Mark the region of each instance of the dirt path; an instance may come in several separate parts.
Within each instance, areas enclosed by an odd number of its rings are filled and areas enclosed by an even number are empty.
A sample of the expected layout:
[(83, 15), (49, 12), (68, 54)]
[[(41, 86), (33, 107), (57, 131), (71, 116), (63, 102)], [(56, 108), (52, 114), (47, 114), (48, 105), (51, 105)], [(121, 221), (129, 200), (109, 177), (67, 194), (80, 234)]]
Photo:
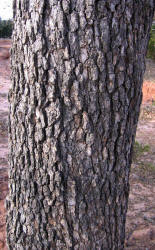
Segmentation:
[[(0, 57), (0, 249), (3, 250), (8, 249), (6, 248), (5, 239), (5, 198), (7, 194), (8, 190), (8, 138), (7, 134), (8, 108), (8, 104), (7, 97), (10, 85), (10, 73), (9, 60), (2, 60)], [(0, 47), (3, 46), (6, 48), (10, 48), (10, 41), (6, 42), (6, 40), (0, 40)]]
[(126, 250), (155, 250), (155, 63), (151, 60), (147, 58), (146, 70), (143, 87), (143, 103), (141, 107), (141, 112), (136, 134), (135, 153), (131, 170), (130, 179), (130, 192), (128, 210), (126, 228)]
[(132, 165), (131, 173), (130, 178), (130, 191), (128, 212), (126, 230), (127, 231), (126, 236), (127, 241), (126, 250), (155, 250), (155, 119), (151, 120), (140, 120), (138, 126), (136, 140), (136, 156)]
[(8, 169), (8, 144), (7, 131), (8, 111), (8, 105), (7, 96), (10, 84), (10, 76), (9, 78), (10, 73), (9, 64), (9, 60), (0, 60), (0, 249), (2, 250), (6, 249), (5, 238), (5, 198), (7, 194), (8, 188), (8, 184), (7, 186), (8, 180), (8, 173), (7, 175)]
[[(155, 102), (155, 63), (147, 59), (147, 71), (145, 75), (145, 80), (143, 92), (144, 94), (144, 100), (141, 113), (140, 120), (138, 125), (136, 141), (136, 155), (134, 158), (134, 162), (132, 166), (130, 178), (130, 190), (129, 205), (126, 228), (126, 243), (125, 250), (155, 250), (155, 175)], [(8, 108), (7, 95), (10, 84), (10, 79), (9, 60), (4, 60), (0, 59), (0, 136), (0, 250), (6, 250), (5, 235), (5, 209), (4, 205), (5, 199), (8, 189), (7, 185), (8, 181), (7, 171), (8, 167), (7, 158), (8, 158), (7, 125)], [(0, 40), (0, 47), (4, 46), (8, 48), (10, 43), (9, 41), (4, 41)]]

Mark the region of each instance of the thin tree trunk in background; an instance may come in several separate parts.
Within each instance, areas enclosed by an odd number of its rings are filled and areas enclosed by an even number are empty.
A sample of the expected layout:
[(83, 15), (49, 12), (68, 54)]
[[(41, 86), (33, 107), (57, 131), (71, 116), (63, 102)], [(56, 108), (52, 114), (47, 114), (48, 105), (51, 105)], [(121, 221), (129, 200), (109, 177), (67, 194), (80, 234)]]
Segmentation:
[(125, 234), (125, 226), (129, 189), (129, 176), (132, 152), (142, 95), (142, 85), (145, 66), (145, 58), (155, 3), (151, 0), (121, 0), (98, 1), (92, 0), (46, 0), (23, 1), (14, 0), (14, 25), (12, 55), (12, 87), (9, 94), (10, 108), (9, 126), (10, 166), (10, 177), (9, 182), (10, 190), (7, 200), (7, 239), (9, 249), (31, 250), (52, 249), (96, 250), (123, 249)]

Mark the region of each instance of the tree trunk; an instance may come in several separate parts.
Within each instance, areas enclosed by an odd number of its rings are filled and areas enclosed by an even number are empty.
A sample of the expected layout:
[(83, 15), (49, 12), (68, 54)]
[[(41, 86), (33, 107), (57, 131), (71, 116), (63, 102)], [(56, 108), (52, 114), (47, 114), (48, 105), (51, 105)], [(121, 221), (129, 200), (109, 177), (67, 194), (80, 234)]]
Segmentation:
[(20, 1), (14, 0), (14, 25), (12, 55), (12, 87), (9, 94), (10, 108), (9, 126), (10, 164), (10, 177), (9, 182), (10, 190), (7, 200), (7, 239), (9, 249), (31, 250), (52, 249), (96, 250), (123, 249), (125, 234), (125, 226), (129, 189), (129, 176), (132, 152), (142, 95), (142, 84), (145, 65), (145, 58), (154, 8), (153, 0), (110, 0), (106, 1), (84, 0), (48, 0)]

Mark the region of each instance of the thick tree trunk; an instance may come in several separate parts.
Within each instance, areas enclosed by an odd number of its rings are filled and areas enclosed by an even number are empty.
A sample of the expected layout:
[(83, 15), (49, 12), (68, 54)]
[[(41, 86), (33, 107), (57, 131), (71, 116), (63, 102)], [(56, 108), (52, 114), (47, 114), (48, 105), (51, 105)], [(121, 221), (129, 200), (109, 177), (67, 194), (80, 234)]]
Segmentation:
[(145, 65), (145, 57), (153, 13), (154, 5), (153, 0), (110, 0), (106, 1), (84, 0), (40, 0), (28, 1), (14, 0), (14, 17), (15, 21), (13, 37), (12, 58), (12, 87), (9, 94), (10, 106), (9, 132), (10, 154), (10, 191), (7, 201), (7, 231), (8, 247), (13, 250), (56, 249), (94, 250), (99, 249), (123, 249), (125, 234), (125, 225), (129, 188), (129, 176), (132, 150), (142, 95), (142, 84)]

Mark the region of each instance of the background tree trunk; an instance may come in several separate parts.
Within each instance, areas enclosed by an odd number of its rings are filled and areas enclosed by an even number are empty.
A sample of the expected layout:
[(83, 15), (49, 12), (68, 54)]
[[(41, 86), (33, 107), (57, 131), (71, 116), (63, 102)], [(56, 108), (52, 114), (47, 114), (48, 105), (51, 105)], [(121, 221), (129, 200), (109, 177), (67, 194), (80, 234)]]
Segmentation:
[(7, 201), (7, 236), (9, 249), (38, 249), (78, 249), (82, 250), (111, 249), (123, 249), (125, 234), (125, 225), (129, 188), (129, 176), (132, 150), (142, 96), (142, 84), (145, 65), (145, 58), (154, 7), (153, 0), (121, 0), (96, 1), (92, 0), (46, 0), (22, 1), (14, 0), (14, 25), (12, 55), (12, 87), (9, 94), (10, 106), (9, 131), (10, 158), (10, 191)]

